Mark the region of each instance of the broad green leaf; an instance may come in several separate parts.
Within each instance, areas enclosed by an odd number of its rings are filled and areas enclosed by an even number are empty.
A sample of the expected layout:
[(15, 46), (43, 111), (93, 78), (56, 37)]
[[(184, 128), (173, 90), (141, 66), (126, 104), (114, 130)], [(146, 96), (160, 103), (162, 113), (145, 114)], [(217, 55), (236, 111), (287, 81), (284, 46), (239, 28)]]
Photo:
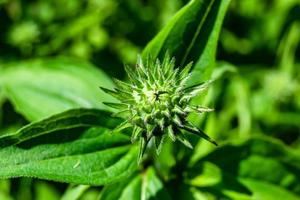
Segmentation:
[(69, 110), (59, 114), (57, 114), (46, 119), (27, 125), (20, 129), (15, 133), (11, 134), (7, 134), (0, 137), (0, 148), (20, 143), (29, 139), (32, 138), (53, 132), (74, 128), (78, 127), (99, 126), (110, 128), (114, 128), (118, 124), (118, 120), (114, 119), (110, 117), (111, 114), (107, 112), (95, 109), (86, 109), (83, 108), (79, 109), (75, 109)]
[[(134, 172), (137, 166), (137, 156), (138, 152), (137, 147), (131, 144), (129, 137), (120, 133), (110, 134), (111, 130), (106, 128), (112, 127), (112, 122), (108, 121), (106, 127), (106, 112), (98, 111), (98, 115), (84, 116), (84, 113), (95, 112), (93, 109), (78, 109), (64, 112), (39, 122), (33, 123), (20, 130), (16, 135), (8, 135), (0, 138), (2, 144), (6, 141), (11, 141), (7, 138), (15, 138), (18, 142), (13, 142), (14, 146), (8, 146), (0, 149), (0, 178), (27, 177), (34, 177), (42, 179), (79, 184), (94, 185), (101, 185), (115, 182), (127, 177)], [(103, 126), (99, 127), (85, 128), (91, 125)]]
[(252, 179), (241, 179), (241, 180), (249, 189), (253, 191), (254, 194), (253, 195), (252, 199), (275, 200), (274, 199), (296, 200), (299, 200), (299, 195), (296, 195), (284, 188), (279, 186), (276, 184), (271, 184), (267, 182), (254, 180)]
[(107, 109), (108, 107), (102, 104), (103, 101), (114, 101), (111, 97), (100, 90), (99, 85), (108, 88), (113, 88), (113, 83), (105, 73), (89, 64), (78, 60), (63, 58), (50, 58), (48, 59), (39, 59), (28, 61), (12, 63), (7, 66), (0, 75), (0, 85), (2, 85), (6, 96), (12, 103), (18, 112), (25, 116), (30, 121), (38, 120), (69, 109), (78, 107)]
[(258, 181), (254, 179), (244, 178), (240, 178), (241, 182), (245, 185), (252, 191), (253, 191), (253, 195), (247, 195), (239, 193), (236, 193), (232, 191), (224, 191), (224, 195), (228, 198), (235, 200), (261, 200), (259, 199), (266, 200), (274, 200), (274, 198), (279, 199), (294, 200), (298, 200), (299, 196), (294, 194), (286, 189), (283, 188), (275, 184), (271, 184), (267, 182), (262, 181)]
[(144, 199), (142, 200), (158, 199), (162, 199), (166, 200), (171, 199), (158, 176), (153, 168), (149, 168), (142, 174), (137, 174), (131, 178), (115, 184), (106, 186), (102, 192), (100, 200), (115, 200), (113, 199), (125, 200), (129, 199), (133, 200), (137, 200)]
[(138, 174), (136, 174), (130, 178), (120, 182), (111, 185), (105, 186), (101, 194), (100, 200), (116, 200), (114, 199), (125, 200), (129, 199), (132, 200), (137, 200), (141, 199), (141, 191), (142, 177)]
[(163, 57), (166, 52), (175, 57), (178, 64), (182, 67), (193, 60), (194, 64), (194, 69), (190, 84), (200, 83), (209, 78), (213, 68), (216, 54), (216, 50), (219, 34), (224, 16), (228, 7), (230, 0), (191, 0), (188, 4), (179, 11), (176, 14), (164, 28), (156, 35), (152, 41), (150, 41), (144, 50), (142, 55), (145, 59), (149, 55), (160, 58)]
[[(254, 186), (259, 184), (271, 191), (278, 188), (278, 195), (284, 195), (289, 192), (288, 196), (292, 197), (300, 195), (300, 159), (297, 152), (287, 147), (283, 144), (274, 139), (266, 137), (255, 137), (238, 144), (228, 144), (221, 147), (210, 153), (198, 161), (197, 163), (187, 170), (187, 175), (191, 181), (190, 183), (201, 188), (201, 184), (198, 183), (201, 179), (201, 167), (204, 162), (211, 162), (217, 167), (222, 170), (222, 178), (220, 182), (213, 187), (222, 186), (221, 190), (242, 192), (241, 187), (245, 187), (253, 193), (253, 198), (261, 195), (266, 196), (267, 190), (258, 189), (260, 188)], [(237, 179), (236, 184), (233, 184), (228, 181)], [(266, 198), (257, 198), (261, 200)]]
[[(219, 183), (221, 181), (222, 177), (221, 169), (220, 169), (213, 164), (208, 162), (203, 162), (203, 164), (197, 173), (195, 177), (194, 175), (193, 177), (190, 181), (191, 184), (197, 186), (207, 186), (212, 186)], [(199, 171), (201, 171), (200, 175), (199, 172)]]
[(171, 199), (171, 198), (164, 187), (163, 183), (162, 183), (157, 174), (153, 168), (148, 168), (147, 172), (145, 173), (143, 177), (142, 192), (142, 199), (162, 199), (167, 200)]

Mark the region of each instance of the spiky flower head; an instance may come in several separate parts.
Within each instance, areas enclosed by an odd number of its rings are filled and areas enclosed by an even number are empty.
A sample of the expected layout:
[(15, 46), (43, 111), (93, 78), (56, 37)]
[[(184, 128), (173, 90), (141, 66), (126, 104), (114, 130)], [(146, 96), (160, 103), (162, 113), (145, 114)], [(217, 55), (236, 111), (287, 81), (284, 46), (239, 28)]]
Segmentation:
[(196, 95), (207, 88), (211, 81), (206, 82), (198, 85), (187, 87), (186, 84), (190, 76), (191, 63), (181, 70), (175, 67), (175, 59), (166, 55), (163, 61), (155, 60), (148, 57), (145, 64), (139, 56), (135, 69), (125, 66), (130, 82), (126, 83), (119, 80), (115, 80), (116, 88), (112, 90), (101, 88), (102, 90), (116, 98), (121, 102), (113, 103), (104, 102), (106, 105), (121, 110), (113, 115), (126, 119), (115, 130), (116, 132), (128, 127), (133, 127), (131, 140), (134, 142), (140, 138), (140, 146), (139, 161), (140, 161), (146, 149), (148, 143), (153, 137), (157, 152), (159, 153), (166, 137), (168, 136), (174, 141), (178, 140), (188, 147), (192, 148), (191, 144), (187, 139), (183, 132), (184, 130), (197, 135), (215, 144), (217, 144), (201, 130), (186, 120), (189, 113), (194, 112), (200, 113), (213, 111), (213, 109), (200, 106), (196, 106), (190, 105), (191, 99)]

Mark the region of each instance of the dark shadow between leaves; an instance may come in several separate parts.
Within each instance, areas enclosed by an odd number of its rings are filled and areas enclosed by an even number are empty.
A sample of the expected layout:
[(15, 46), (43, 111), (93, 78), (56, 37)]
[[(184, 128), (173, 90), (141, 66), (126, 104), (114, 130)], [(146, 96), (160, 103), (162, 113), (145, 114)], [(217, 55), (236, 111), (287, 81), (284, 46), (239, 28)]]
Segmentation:
[(63, 130), (49, 133), (44, 135), (33, 138), (16, 145), (17, 146), (24, 149), (28, 149), (32, 148), (36, 146), (47, 144), (60, 144), (70, 142), (75, 140), (81, 137), (88, 128), (79, 127), (81, 128), (76, 128)]

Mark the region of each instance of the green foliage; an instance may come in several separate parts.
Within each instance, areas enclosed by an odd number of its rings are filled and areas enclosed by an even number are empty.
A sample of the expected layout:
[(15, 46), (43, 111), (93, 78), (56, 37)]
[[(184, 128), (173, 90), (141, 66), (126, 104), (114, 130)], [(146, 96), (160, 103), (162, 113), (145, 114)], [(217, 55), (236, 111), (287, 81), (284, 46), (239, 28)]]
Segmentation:
[[(131, 174), (136, 167), (136, 162), (137, 150), (135, 146), (128, 145), (129, 141), (128, 137), (121, 134), (111, 135), (108, 129), (110, 126), (108, 122), (105, 118), (109, 118), (107, 113), (95, 110), (89, 110), (79, 109), (56, 115), (52, 117), (29, 125), (14, 135), (10, 135), (1, 137), (1, 143), (8, 146), (1, 149), (0, 152), (2, 159), (0, 164), (2, 169), (0, 173), (0, 178), (6, 178), (24, 176), (41, 178), (51, 180), (81, 184), (100, 185), (110, 183), (118, 180)], [(75, 129), (75, 127), (84, 127), (94, 125), (103, 127), (94, 127), (86, 129)], [(12, 146), (4, 141), (8, 141), (13, 144), (19, 143)], [(13, 139), (18, 141), (10, 142)]]
[(194, 62), (194, 69), (190, 84), (198, 84), (208, 79), (214, 66), (217, 42), (223, 19), (230, 1), (230, 0), (217, 1), (213, 0), (205, 0), (201, 1), (197, 0), (192, 0), (173, 17), (170, 21), (145, 48), (143, 52), (143, 58), (147, 57), (147, 55), (151, 55), (154, 57), (158, 57), (162, 58), (165, 54), (167, 52), (175, 57), (178, 65), (182, 67), (192, 61)]
[[(226, 196), (232, 196), (232, 191), (242, 193), (241, 189), (245, 191), (246, 187), (249, 191), (249, 199), (252, 192), (253, 194), (253, 198), (272, 199), (274, 194), (271, 191), (275, 190), (278, 196), (286, 197), (289, 199), (296, 199), (297, 195), (300, 195), (300, 183), (299, 179), (300, 169), (300, 161), (297, 152), (287, 147), (283, 144), (273, 139), (265, 137), (255, 137), (239, 144), (226, 144), (205, 156), (189, 167), (186, 176), (190, 184), (199, 188), (214, 187)], [(233, 184), (232, 180), (236, 180), (236, 184)], [(206, 167), (208, 163), (209, 168)]]
[(98, 108), (103, 109), (107, 108), (101, 103), (101, 100), (106, 101), (111, 100), (110, 96), (99, 90), (98, 86), (105, 86), (109, 88), (113, 87), (113, 83), (105, 73), (100, 70), (95, 68), (89, 64), (76, 59), (58, 58), (53, 59), (39, 59), (31, 61), (18, 62), (7, 65), (5, 70), (0, 75), (0, 83), (4, 91), (4, 95), (12, 102), (18, 112), (25, 116), (28, 120), (33, 121), (73, 108), (83, 107), (88, 108)]
[(80, 127), (97, 126), (101, 126), (109, 128), (115, 127), (117, 123), (116, 120), (110, 120), (110, 114), (99, 110), (93, 109), (75, 109), (73, 110), (69, 110), (46, 119), (25, 126), (15, 133), (6, 135), (2, 135), (1, 137), (0, 147), (4, 147), (17, 144), (33, 138), (47, 134), (53, 132), (69, 129)]
[(79, 199), (82, 194), (91, 186), (85, 185), (78, 185), (80, 186), (72, 187), (72, 186), (68, 188), (62, 197), (61, 200), (75, 200)]
[(149, 168), (141, 174), (136, 174), (132, 177), (119, 183), (107, 186), (102, 191), (100, 200), (111, 200), (118, 199), (122, 200), (131, 199), (146, 199), (144, 200), (153, 199), (163, 199), (170, 200), (171, 198), (164, 187), (158, 176), (153, 168)]
[[(226, 199), (243, 200), (271, 200), (276, 199), (295, 200), (300, 198), (300, 76), (299, 47), (300, 35), (299, 0), (272, 0), (268, 1), (254, 0), (153, 0), (149, 1), (133, 0), (96, 0), (78, 1), (42, 0), (30, 1), (13, 0), (0, 2), (0, 158), (0, 200), (56, 199), (69, 200), (161, 199), (208, 200)], [(200, 129), (219, 142), (218, 148), (188, 132), (197, 133), (209, 140)], [(147, 138), (147, 150), (139, 166), (136, 161), (139, 156), (139, 146), (131, 141), (141, 137), (140, 147), (145, 150)], [(134, 64), (139, 53), (143, 56), (135, 69), (127, 65), (124, 70), (122, 64)], [(133, 123), (132, 116), (115, 112), (123, 109), (138, 116)], [(197, 115), (187, 108), (201, 112), (212, 111), (206, 107), (213, 107), (215, 112)], [(147, 110), (150, 105), (159, 111), (155, 114)], [(192, 101), (179, 102), (188, 96), (193, 97)], [(189, 150), (179, 142), (195, 147)], [(166, 59), (168, 53), (175, 61)], [(184, 127), (189, 122), (195, 127)], [(157, 59), (165, 62), (148, 62)], [(172, 128), (166, 128), (172, 120)], [(188, 68), (183, 68), (192, 61)], [(160, 131), (151, 132), (152, 128)], [(169, 134), (166, 138), (159, 137)]]

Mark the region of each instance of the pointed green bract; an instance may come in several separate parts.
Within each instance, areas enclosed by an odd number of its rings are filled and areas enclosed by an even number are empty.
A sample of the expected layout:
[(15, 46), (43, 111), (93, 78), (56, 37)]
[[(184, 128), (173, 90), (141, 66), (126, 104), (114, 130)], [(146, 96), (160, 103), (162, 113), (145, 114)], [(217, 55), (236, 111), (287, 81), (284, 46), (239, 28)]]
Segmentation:
[(172, 125), (169, 125), (167, 129), (167, 133), (169, 137), (170, 137), (173, 142), (177, 141), (176, 140), (176, 134), (175, 136), (174, 131)]
[(118, 112), (112, 114), (113, 118), (114, 117), (124, 118), (127, 119), (128, 115), (129, 117), (130, 115), (129, 109), (124, 109), (126, 110), (122, 110)]
[(132, 135), (131, 138), (131, 142), (134, 143), (140, 136), (143, 130), (144, 129), (139, 128), (141, 127), (135, 126), (133, 129)]
[(188, 140), (183, 133), (179, 132), (178, 136), (177, 134), (177, 139), (183, 144), (187, 147), (191, 149), (193, 149), (193, 146), (192, 145)]
[(126, 121), (115, 129), (119, 131), (130, 126), (133, 127), (131, 140), (134, 142), (140, 137), (140, 150), (138, 161), (140, 163), (149, 143), (153, 138), (157, 154), (159, 154), (167, 135), (174, 141), (178, 140), (186, 146), (192, 149), (192, 146), (181, 130), (187, 131), (213, 143), (216, 144), (211, 138), (202, 131), (187, 122), (187, 117), (189, 113), (194, 112), (200, 113), (213, 111), (211, 109), (201, 106), (193, 106), (189, 105), (192, 98), (207, 88), (212, 81), (208, 81), (188, 88), (186, 84), (190, 77), (191, 62), (181, 70), (175, 67), (175, 59), (166, 54), (165, 58), (162, 62), (149, 56), (143, 61), (139, 56), (135, 68), (128, 66), (124, 66), (128, 75), (130, 83), (125, 83), (118, 80), (114, 80), (117, 87), (113, 90), (102, 88), (102, 90), (118, 99), (120, 103), (105, 103), (106, 105), (121, 110), (113, 115), (124, 118)]
[(202, 138), (212, 143), (217, 146), (217, 143), (213, 140), (206, 134), (200, 129), (199, 129), (194, 126), (190, 124), (186, 124), (188, 125), (184, 125), (182, 128), (187, 131), (201, 137)]
[(161, 148), (162, 136), (161, 135), (159, 136), (154, 137), (154, 140), (157, 154), (159, 154), (161, 149), (160, 146)]
[(122, 98), (121, 94), (116, 92), (116, 91), (111, 90), (106, 88), (100, 87), (100, 89), (104, 91), (106, 93), (114, 97), (119, 100), (123, 99)]
[(112, 132), (119, 132), (123, 130), (124, 129), (131, 127), (132, 125), (126, 121), (123, 122), (116, 127)]
[(110, 107), (117, 109), (126, 109), (129, 107), (125, 104), (119, 103), (116, 103), (104, 102), (102, 103)]
[(141, 163), (142, 159), (147, 147), (148, 142), (147, 138), (143, 137), (141, 137), (140, 140), (140, 146), (138, 158), (138, 163)]

